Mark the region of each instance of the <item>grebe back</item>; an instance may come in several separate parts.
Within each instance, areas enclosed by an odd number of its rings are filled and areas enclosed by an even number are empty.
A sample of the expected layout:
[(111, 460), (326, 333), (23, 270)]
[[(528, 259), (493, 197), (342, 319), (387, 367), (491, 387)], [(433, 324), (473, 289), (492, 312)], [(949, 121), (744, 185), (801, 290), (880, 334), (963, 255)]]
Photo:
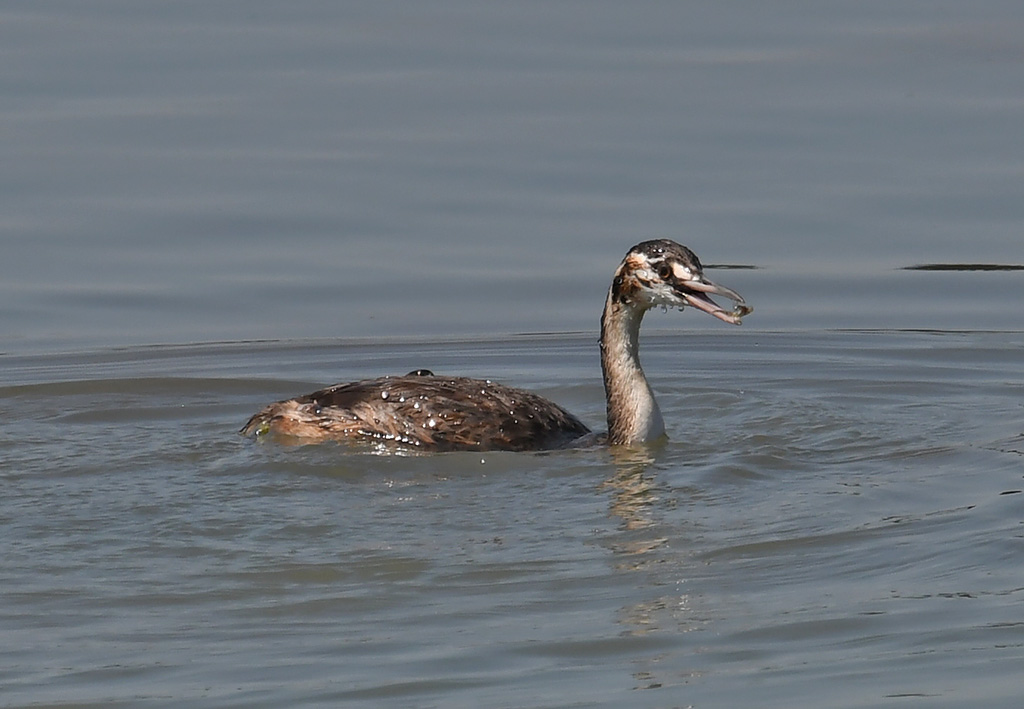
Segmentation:
[[(543, 450), (568, 446), (591, 432), (581, 421), (557, 404), (530, 392), (479, 379), (437, 376), (428, 370), (416, 370), (404, 376), (380, 378), (336, 385), (307, 395), (269, 405), (248, 420), (241, 432), (248, 435), (274, 434), (301, 442), (339, 441), (395, 444), (427, 450)], [(607, 408), (608, 444), (631, 445), (652, 441), (665, 435), (663, 418), (639, 362), (639, 331), (643, 315), (653, 307), (679, 308), (694, 307), (736, 326), (752, 310), (738, 293), (705, 279), (698, 256), (684, 246), (669, 240), (644, 241), (630, 249), (614, 274), (602, 315), (600, 347)], [(734, 301), (735, 306), (728, 312), (709, 297), (716, 294)]]

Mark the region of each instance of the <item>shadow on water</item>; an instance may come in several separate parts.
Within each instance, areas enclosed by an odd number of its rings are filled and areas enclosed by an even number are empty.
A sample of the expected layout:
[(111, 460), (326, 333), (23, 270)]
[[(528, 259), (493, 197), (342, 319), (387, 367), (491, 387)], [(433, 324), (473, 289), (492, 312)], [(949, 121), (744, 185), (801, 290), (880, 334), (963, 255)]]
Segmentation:
[(916, 271), (1024, 271), (1024, 265), (1018, 264), (974, 263), (933, 263), (931, 264), (922, 264), (903, 267), (899, 270)]

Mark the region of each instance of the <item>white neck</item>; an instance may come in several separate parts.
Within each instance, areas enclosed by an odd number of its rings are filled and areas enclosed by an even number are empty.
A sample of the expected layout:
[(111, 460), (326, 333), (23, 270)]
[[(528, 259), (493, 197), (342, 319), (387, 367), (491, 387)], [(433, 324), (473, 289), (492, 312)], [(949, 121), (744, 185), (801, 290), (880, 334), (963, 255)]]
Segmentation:
[(665, 434), (663, 417), (639, 362), (639, 332), (645, 309), (616, 302), (610, 291), (601, 320), (601, 357), (606, 395), (609, 443), (613, 445), (631, 445), (655, 440)]

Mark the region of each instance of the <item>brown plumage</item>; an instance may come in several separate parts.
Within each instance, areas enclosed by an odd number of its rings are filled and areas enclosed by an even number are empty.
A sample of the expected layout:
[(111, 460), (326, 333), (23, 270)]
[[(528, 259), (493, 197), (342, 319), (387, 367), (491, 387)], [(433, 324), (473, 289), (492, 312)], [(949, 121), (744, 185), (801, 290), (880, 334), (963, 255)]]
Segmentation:
[(441, 451), (474, 449), (481, 450), (517, 450), (557, 448), (588, 433), (589, 429), (569, 412), (538, 395), (489, 381), (458, 377), (443, 377), (415, 372), (401, 377), (386, 377), (336, 385), (298, 398), (273, 404), (253, 416), (241, 431), (245, 434), (263, 434), (269, 432), (307, 442), (342, 440), (396, 444)]

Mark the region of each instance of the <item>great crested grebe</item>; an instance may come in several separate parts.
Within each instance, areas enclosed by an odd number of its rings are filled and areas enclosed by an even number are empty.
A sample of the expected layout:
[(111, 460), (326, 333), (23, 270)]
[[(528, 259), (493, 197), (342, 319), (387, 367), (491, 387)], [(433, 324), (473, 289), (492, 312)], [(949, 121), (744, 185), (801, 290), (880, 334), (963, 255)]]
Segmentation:
[[(433, 451), (470, 450), (540, 450), (565, 447), (591, 433), (587, 426), (562, 407), (535, 394), (486, 380), (438, 376), (427, 370), (416, 370), (404, 376), (386, 377), (336, 385), (298, 398), (271, 404), (253, 416), (240, 431), (247, 435), (276, 434), (298, 442), (344, 441), (393, 444)], [(655, 306), (680, 309), (690, 305), (735, 326), (752, 310), (738, 293), (705, 279), (698, 257), (686, 247), (670, 240), (651, 240), (632, 247), (615, 272), (602, 314), (600, 345), (607, 409), (607, 444), (632, 446), (665, 436), (663, 417), (639, 362), (639, 332), (644, 313)], [(726, 311), (709, 297), (712, 293), (736, 302), (732, 311)]]

